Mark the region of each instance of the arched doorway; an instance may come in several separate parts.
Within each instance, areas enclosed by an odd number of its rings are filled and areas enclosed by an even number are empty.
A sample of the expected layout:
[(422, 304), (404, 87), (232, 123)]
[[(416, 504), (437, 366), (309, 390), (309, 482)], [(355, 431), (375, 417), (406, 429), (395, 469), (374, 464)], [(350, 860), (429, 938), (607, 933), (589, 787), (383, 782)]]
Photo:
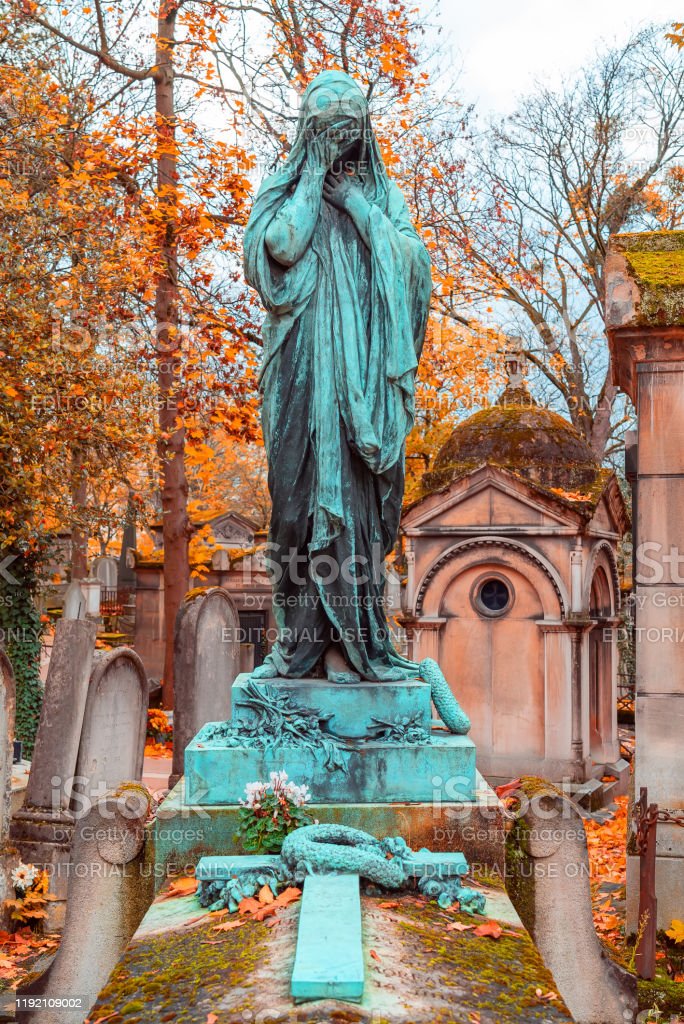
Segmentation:
[(613, 739), (612, 719), (613, 683), (612, 677), (614, 632), (612, 620), (613, 606), (610, 583), (603, 567), (599, 565), (592, 580), (590, 596), (590, 618), (596, 622), (589, 635), (589, 720), (591, 757), (599, 762), (612, 754), (611, 747)]

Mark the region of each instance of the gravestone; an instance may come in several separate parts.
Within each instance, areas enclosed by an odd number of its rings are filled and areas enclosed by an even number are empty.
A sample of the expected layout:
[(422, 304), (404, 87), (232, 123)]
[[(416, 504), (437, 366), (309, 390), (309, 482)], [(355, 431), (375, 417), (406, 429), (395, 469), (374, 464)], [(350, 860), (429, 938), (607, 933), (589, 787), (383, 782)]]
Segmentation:
[(175, 786), (183, 773), (183, 763), (185, 748), (207, 722), (223, 720), (229, 716), (231, 704), (231, 687), (240, 670), (239, 617), (234, 603), (227, 590), (217, 587), (196, 593), (180, 607), (176, 622), (174, 653), (175, 680), (173, 761), (169, 787)]
[(611, 959), (597, 936), (593, 922), (588, 852), (582, 819), (575, 804), (554, 787), (540, 779), (530, 779), (521, 784), (525, 803), (507, 840), (506, 885), (509, 896), (558, 986), (558, 991), (578, 1024), (620, 1024), (633, 1019), (636, 1008), (636, 978)]
[[(153, 895), (153, 875), (144, 866), (145, 823), (150, 807), (150, 794), (140, 785), (123, 785), (118, 791), (98, 800), (75, 827), (72, 862), (68, 886), (68, 901), (64, 931), (57, 955), (47, 971), (17, 991), (18, 998), (41, 995), (46, 998), (46, 1006), (34, 1011), (19, 1008), (15, 1020), (35, 1024), (81, 1024), (151, 902)], [(78, 1008), (61, 1007), (58, 1000), (71, 996), (79, 1001)]]
[(73, 823), (70, 805), (97, 630), (96, 624), (86, 619), (61, 619), (56, 626), (39, 723), (24, 804), (12, 819), (11, 836), (19, 850), (23, 861), (46, 869), (51, 876), (50, 891), (56, 900), (49, 905), (48, 931), (62, 927), (66, 894), (66, 870), (68, 865)]
[(93, 575), (101, 582), (103, 587), (107, 589), (113, 589), (117, 587), (118, 577), (118, 569), (117, 562), (112, 556), (102, 556), (94, 560), (92, 570)]
[(145, 671), (141, 659), (131, 649), (119, 648), (108, 652), (96, 654), (89, 684), (76, 769), (76, 780), (71, 810), (78, 815), (89, 806), (83, 800), (94, 801), (123, 782), (141, 779), (147, 726), (148, 689)]
[(82, 589), (80, 580), (72, 580), (65, 592), (62, 616), (63, 620), (78, 620), (84, 618), (86, 610), (86, 603), (85, 596)]
[(9, 842), (11, 791), (12, 779), (13, 744), (15, 720), (15, 681), (11, 664), (4, 651), (0, 651), (0, 744), (4, 743), (4, 747), (0, 748), (0, 927), (6, 928), (8, 924), (8, 914), (4, 907), (4, 901), (14, 897), (14, 889), (10, 874), (19, 862), (18, 852)]

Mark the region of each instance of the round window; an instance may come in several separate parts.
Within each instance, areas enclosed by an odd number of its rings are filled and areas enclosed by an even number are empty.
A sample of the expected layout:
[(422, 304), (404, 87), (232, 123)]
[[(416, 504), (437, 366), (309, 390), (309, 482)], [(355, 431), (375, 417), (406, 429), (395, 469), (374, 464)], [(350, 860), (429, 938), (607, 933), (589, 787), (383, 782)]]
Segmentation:
[(510, 585), (501, 577), (488, 577), (480, 582), (476, 589), (475, 602), (478, 611), (488, 616), (501, 616), (510, 608), (512, 601), (512, 593)]

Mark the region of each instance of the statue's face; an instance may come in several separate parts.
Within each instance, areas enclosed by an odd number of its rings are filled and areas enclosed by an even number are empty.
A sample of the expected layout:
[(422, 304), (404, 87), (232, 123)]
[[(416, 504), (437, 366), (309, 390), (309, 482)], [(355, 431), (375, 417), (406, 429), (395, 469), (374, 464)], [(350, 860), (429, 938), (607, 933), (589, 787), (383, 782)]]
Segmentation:
[(352, 151), (357, 150), (359, 142), (362, 138), (366, 112), (364, 97), (349, 91), (340, 92), (334, 88), (321, 87), (313, 92), (309, 98), (306, 122), (308, 130), (315, 134), (327, 133), (334, 141), (334, 159), (347, 159)]

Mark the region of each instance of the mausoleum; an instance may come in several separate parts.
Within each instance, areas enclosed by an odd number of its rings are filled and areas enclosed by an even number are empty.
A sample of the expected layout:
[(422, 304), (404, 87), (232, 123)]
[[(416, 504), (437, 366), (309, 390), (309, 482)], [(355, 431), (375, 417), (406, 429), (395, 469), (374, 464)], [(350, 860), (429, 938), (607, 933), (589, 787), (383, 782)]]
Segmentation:
[(616, 547), (630, 523), (615, 473), (600, 466), (588, 443), (567, 419), (535, 402), (523, 380), (517, 356), (508, 357), (509, 383), (495, 404), (459, 423), (423, 479), (423, 495), (403, 512), (402, 529), (407, 567), (403, 621), (409, 637), (409, 658), (436, 658), (472, 721), (480, 769), (487, 778), (510, 778), (525, 774), (583, 782), (619, 757), (616, 705), (618, 659), (617, 632), (620, 597)]

